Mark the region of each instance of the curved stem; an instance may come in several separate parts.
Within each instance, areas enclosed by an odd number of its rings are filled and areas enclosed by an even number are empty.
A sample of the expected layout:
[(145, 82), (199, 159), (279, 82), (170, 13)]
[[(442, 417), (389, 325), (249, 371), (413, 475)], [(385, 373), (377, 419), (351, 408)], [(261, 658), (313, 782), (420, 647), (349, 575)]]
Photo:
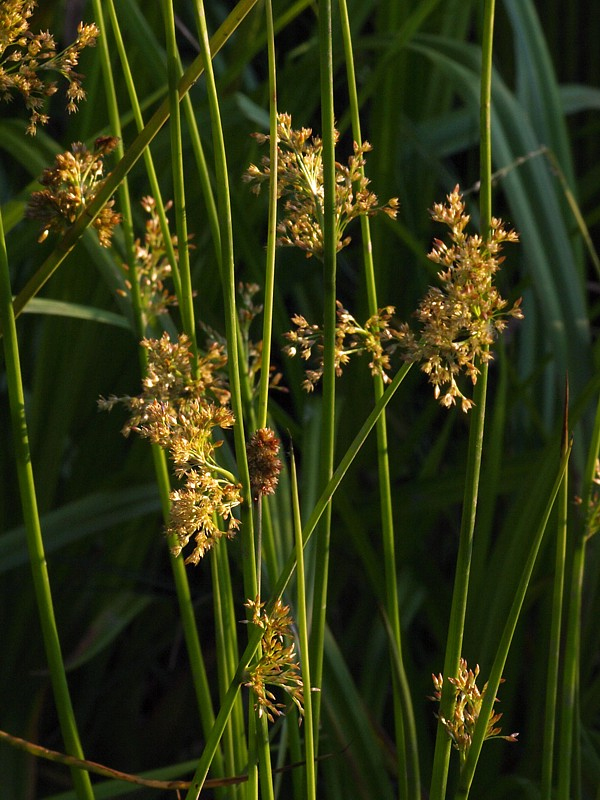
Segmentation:
[[(324, 305), (323, 380), (323, 424), (320, 457), (322, 485), (326, 485), (333, 472), (334, 453), (335, 399), (336, 280), (336, 267), (335, 156), (332, 36), (332, 0), (319, 0), (319, 38), (323, 157), (323, 283)], [(327, 604), (331, 515), (331, 505), (327, 504), (316, 545), (316, 563), (313, 605), (313, 620), (311, 650), (311, 660), (315, 688), (320, 689), (322, 682), (324, 644)], [(316, 693), (313, 706), (315, 739), (316, 744), (320, 715), (320, 694)]]
[[(54, 612), (54, 608), (39, 516), (29, 442), (16, 327), (12, 301), (12, 293), (2, 217), (0, 210), (0, 327), (3, 337), (11, 421), (21, 502), (34, 587), (52, 686), (62, 733), (68, 754), (83, 759), (83, 753), (70, 696)], [(79, 800), (93, 800), (94, 795), (88, 772), (72, 769), (73, 783)]]
[[(447, 678), (458, 674), (468, 594), (474, 529), (475, 525), (485, 419), (488, 367), (485, 362), (481, 367), (474, 395), (475, 406), (469, 436), (467, 470), (456, 572), (444, 666), (444, 681), (440, 706), (440, 716), (450, 720), (454, 714), (455, 696), (454, 688)], [(480, 107), (480, 227), (482, 236), (488, 236), (492, 208), (491, 197), (491, 81), (495, 0), (485, 0), (482, 48)], [(438, 722), (431, 789), (431, 800), (441, 800), (445, 798), (451, 742), (441, 722)]]

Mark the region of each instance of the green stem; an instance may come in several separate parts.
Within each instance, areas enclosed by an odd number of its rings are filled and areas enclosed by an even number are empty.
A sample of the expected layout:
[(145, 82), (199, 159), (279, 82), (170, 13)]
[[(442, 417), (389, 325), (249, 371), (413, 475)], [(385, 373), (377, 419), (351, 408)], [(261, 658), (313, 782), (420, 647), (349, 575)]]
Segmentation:
[[(458, 789), (455, 795), (455, 800), (467, 800), (483, 743), (485, 738), (510, 647), (546, 527), (566, 471), (572, 446), (572, 441), (561, 458), (557, 475), (542, 518), (533, 538), (530, 550), (525, 563), (503, 631), (491, 671), (487, 687), (466, 760), (461, 770)], [(569, 797), (559, 793), (559, 797)]]
[[(12, 292), (2, 216), (0, 210), (0, 326), (3, 336), (7, 383), (20, 495), (35, 593), (52, 685), (61, 729), (67, 753), (80, 759), (84, 758), (69, 692), (55, 618), (49, 577), (38, 511), (28, 435), (16, 325), (12, 302)], [(71, 773), (77, 795), (80, 800), (93, 800), (94, 794), (88, 773), (72, 768)]]
[[(386, 599), (386, 612), (389, 625), (390, 641), (390, 656), (392, 664), (392, 683), (398, 766), (398, 775), (405, 778), (399, 781), (399, 796), (418, 800), (421, 793), (416, 728), (412, 703), (409, 691), (402, 691), (402, 685), (408, 687), (402, 654), (402, 637), (397, 585), (395, 542), (386, 419), (383, 414), (376, 423), (377, 450)], [(346, 0), (339, 0), (341, 23), (348, 83), (350, 112), (354, 142), (362, 146), (362, 138), (350, 23)], [(362, 248), (367, 292), (369, 315), (375, 315), (378, 311), (377, 295), (372, 243), (369, 218), (365, 215), (360, 218), (362, 237)], [(384, 388), (382, 377), (376, 374), (373, 383), (376, 402), (382, 396)]]
[(263, 315), (263, 329), (261, 374), (258, 405), (258, 429), (267, 426), (268, 395), (270, 372), (270, 357), (273, 316), (273, 296), (274, 292), (277, 213), (277, 186), (278, 164), (277, 119), (277, 92), (275, 51), (272, 6), (271, 0), (266, 0), (265, 7), (267, 38), (269, 80), (270, 152), (269, 204)]
[[(197, 628), (191, 593), (183, 560), (169, 553), (174, 582), (179, 605), (180, 617), (185, 639), (202, 728), (205, 734), (211, 729), (214, 723), (214, 713), (208, 680)], [(133, 248), (133, 235), (126, 237), (127, 257), (129, 265), (132, 303), (137, 336), (140, 340), (145, 333), (144, 311), (142, 307)], [(156, 445), (152, 449), (156, 477), (164, 520), (168, 521), (170, 512), (170, 478), (165, 453)], [(120, 120), (110, 65), (107, 38), (102, 36), (101, 44), (106, 51), (103, 55), (104, 76), (111, 129), (121, 138)], [(109, 0), (109, 12), (125, 74), (134, 113), (139, 129), (143, 127), (141, 113), (120, 32), (113, 3)], [(123, 219), (126, 231), (132, 231), (133, 227), (127, 182), (125, 177), (120, 186), (128, 202), (123, 207)], [(149, 175), (157, 190), (158, 186), (149, 148), (144, 154)], [(147, 349), (140, 347), (138, 351), (141, 371), (145, 373), (147, 365)], [(103, 31), (104, 29), (100, 0), (94, 0), (95, 16)], [(220, 775), (224, 774), (220, 751), (215, 757), (215, 770)], [(162, 208), (164, 215), (164, 207), (157, 191), (155, 198), (158, 207)], [(166, 242), (172, 242), (167, 228)], [(174, 544), (174, 535), (169, 541), (169, 546)]]
[(177, 83), (180, 76), (179, 55), (176, 42), (174, 13), (171, 0), (162, 0), (162, 7), (165, 24), (165, 30), (167, 46), (167, 60), (170, 112), (170, 129), (171, 161), (178, 248), (178, 262), (181, 281), (181, 290), (178, 299), (184, 331), (190, 339), (195, 359), (197, 359), (197, 349), (189, 255), (186, 202), (182, 145), (182, 131)]
[[(548, 652), (548, 669), (546, 681), (546, 692), (542, 762), (541, 800), (552, 800), (552, 786), (555, 733), (558, 722), (557, 704), (561, 640), (562, 617), (566, 553), (569, 494), (568, 487), (568, 473), (565, 472), (559, 495), (555, 560), (554, 584), (553, 588), (551, 625)], [(565, 399), (565, 421), (563, 433), (563, 455), (568, 447), (568, 393)]]
[[(481, 367), (474, 393), (475, 407), (469, 438), (467, 469), (457, 564), (444, 667), (444, 681), (440, 706), (440, 716), (450, 720), (453, 716), (455, 701), (454, 688), (447, 678), (458, 674), (468, 595), (474, 529), (475, 524), (485, 419), (488, 367), (485, 362)], [(491, 190), (492, 186), (491, 135), (491, 86), (494, 14), (495, 0), (485, 0), (482, 47), (481, 87), (480, 100), (480, 228), (482, 236), (487, 236), (492, 214)], [(445, 798), (451, 743), (443, 725), (438, 722), (431, 789), (431, 800), (441, 800)]]
[[(567, 622), (567, 631), (565, 643), (558, 758), (558, 797), (570, 797), (573, 771), (573, 758), (577, 750), (579, 736), (578, 731), (578, 690), (580, 667), (581, 611), (586, 548), (588, 537), (587, 521), (585, 518), (582, 528), (576, 532), (570, 575), (569, 604)], [(585, 516), (589, 511), (593, 492), (596, 463), (600, 449), (600, 401), (597, 406), (594, 427), (583, 479), (581, 507)]]
[(304, 548), (295, 458), (292, 450), (290, 463), (291, 467), (291, 477), (292, 501), (296, 542), (297, 582), (297, 620), (299, 633), (300, 651), (304, 689), (305, 752), (306, 774), (306, 800), (316, 800), (316, 785), (314, 731), (312, 707), (312, 691), (308, 628), (306, 588), (306, 579), (304, 567)]
[[(323, 278), (324, 310), (323, 359), (323, 424), (320, 454), (321, 484), (326, 485), (333, 472), (334, 455), (335, 403), (335, 358), (336, 314), (336, 260), (335, 155), (333, 79), (332, 32), (332, 0), (319, 0), (319, 41), (322, 135), (323, 181), (324, 192), (323, 203)], [(313, 621), (311, 637), (311, 664), (314, 670), (314, 684), (316, 689), (321, 689), (322, 679), (327, 603), (331, 517), (331, 506), (327, 505), (316, 546), (316, 562), (313, 605)], [(320, 717), (320, 693), (314, 697), (314, 729), (316, 746)]]

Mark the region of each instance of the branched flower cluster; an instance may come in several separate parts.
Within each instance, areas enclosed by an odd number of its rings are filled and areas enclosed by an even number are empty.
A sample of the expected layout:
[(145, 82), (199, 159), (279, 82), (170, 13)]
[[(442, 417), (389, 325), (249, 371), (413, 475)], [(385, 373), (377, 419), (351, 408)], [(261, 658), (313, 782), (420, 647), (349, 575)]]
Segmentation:
[[(335, 370), (338, 377), (342, 374), (342, 367), (349, 362), (351, 355), (356, 354), (368, 353), (371, 358), (369, 366), (372, 375), (379, 375), (387, 384), (390, 380), (387, 372), (390, 368), (389, 354), (398, 344), (399, 332), (390, 326), (395, 309), (391, 305), (380, 309), (361, 326), (339, 301), (336, 301), (337, 309), (335, 352)], [(313, 354), (313, 347), (316, 352), (315, 367), (306, 370), (306, 378), (302, 385), (308, 392), (313, 390), (323, 374), (323, 331), (320, 326), (308, 323), (303, 316), (296, 314), (291, 319), (297, 329), (283, 334), (289, 343), (283, 348), (285, 353), (292, 357), (298, 354), (307, 362)]]
[[(50, 231), (61, 233), (69, 228), (95, 197), (103, 181), (103, 158), (114, 150), (118, 142), (118, 138), (105, 136), (96, 139), (93, 151), (89, 151), (85, 144), (78, 142), (72, 144), (71, 150), (56, 156), (54, 166), (43, 171), (40, 183), (47, 188), (32, 193), (26, 212), (28, 218), (42, 221), (43, 227), (38, 241), (43, 242)], [(114, 227), (121, 221), (121, 215), (113, 211), (114, 199), (110, 199), (104, 206), (92, 223), (97, 233), (100, 244), (105, 247), (109, 247)]]
[(22, 95), (30, 117), (27, 133), (35, 136), (37, 124), (45, 125), (49, 118), (42, 110), (46, 98), (57, 92), (57, 81), (46, 80), (46, 74), (53, 72), (62, 76), (69, 83), (66, 91), (67, 107), (69, 113), (77, 111), (77, 103), (86, 97), (81, 81), (83, 76), (75, 72), (81, 52), (85, 47), (94, 46), (100, 33), (96, 25), (79, 23), (76, 40), (58, 54), (53, 36), (48, 31), (32, 34), (29, 30), (29, 20), (37, 4), (34, 0), (4, 0), (0, 4), (0, 98), (7, 102), (13, 99), (14, 92)]
[(479, 371), (476, 365), (493, 359), (489, 348), (498, 334), (506, 327), (508, 317), (523, 318), (519, 300), (507, 311), (507, 301), (501, 297), (493, 282), (494, 276), (504, 258), (499, 256), (504, 242), (518, 242), (518, 235), (512, 230), (507, 230), (500, 219), (492, 218), (489, 234), (485, 240), (481, 236), (465, 234), (465, 230), (470, 218), (465, 212), (465, 205), (457, 185), (444, 204), (435, 204), (431, 218), (449, 227), (451, 245), (436, 239), (429, 258), (444, 268), (438, 274), (443, 288), (430, 288), (415, 314), (421, 326), (421, 333), (416, 337), (405, 323), (401, 327), (401, 337), (407, 360), (423, 362), (421, 369), (428, 375), (436, 396), (444, 406), (449, 407), (460, 398), (463, 411), (468, 411), (474, 403), (459, 390), (456, 379), (460, 373), (465, 373), (475, 385)]
[[(307, 258), (313, 255), (322, 256), (323, 246), (324, 187), (323, 182), (322, 140), (318, 137), (311, 137), (312, 130), (308, 128), (293, 130), (290, 114), (279, 114), (277, 127), (278, 145), (277, 183), (278, 197), (284, 199), (284, 216), (278, 227), (279, 235), (278, 244), (298, 247), (306, 252)], [(364, 176), (365, 154), (373, 148), (366, 142), (361, 146), (354, 144), (354, 154), (349, 157), (347, 167), (336, 161), (336, 194), (335, 198), (337, 251), (342, 250), (350, 241), (350, 237), (345, 235), (346, 228), (353, 219), (362, 216), (371, 216), (382, 212), (395, 219), (398, 205), (397, 198), (392, 198), (385, 205), (377, 206), (377, 196), (368, 188), (369, 180)], [(253, 191), (258, 194), (263, 183), (270, 179), (270, 159), (264, 156), (259, 167), (252, 164), (243, 176), (245, 181), (253, 184)], [(256, 133), (255, 137), (262, 144), (269, 140), (269, 136)]]
[(257, 599), (245, 602), (246, 607), (252, 611), (252, 622), (263, 630), (261, 641), (261, 656), (248, 670), (248, 678), (245, 685), (254, 691), (257, 701), (255, 707), (260, 718), (264, 713), (271, 722), (284, 713), (285, 704), (276, 701), (276, 696), (266, 687), (269, 685), (279, 687), (285, 691), (295, 704), (301, 717), (304, 713), (303, 698), (303, 683), (294, 645), (292, 630), (292, 619), (289, 613), (290, 609), (279, 598), (270, 613), (265, 612), (265, 604)]
[[(223, 443), (215, 439), (216, 430), (231, 428), (236, 421), (228, 405), (229, 393), (224, 384), (223, 371), (227, 360), (222, 348), (214, 344), (205, 355), (198, 356), (197, 370), (193, 371), (190, 342), (183, 333), (176, 343), (171, 343), (166, 332), (161, 339), (142, 340), (142, 344), (148, 351), (148, 365), (142, 393), (136, 397), (111, 397), (99, 400), (99, 408), (109, 410), (117, 404), (124, 404), (132, 414), (123, 429), (124, 436), (135, 431), (169, 452), (182, 486), (171, 493), (171, 512), (166, 533), (174, 534), (177, 540), (172, 552), (178, 556), (193, 537), (195, 544), (185, 563), (196, 564), (220, 536), (233, 536), (240, 524), (232, 512), (242, 501), (239, 484), (235, 483), (233, 476), (217, 464), (214, 451)], [(225, 533), (217, 526), (218, 517), (225, 522), (227, 529)]]
[[(473, 671), (469, 669), (466, 660), (461, 659), (458, 676), (447, 679), (455, 688), (456, 693), (454, 714), (452, 720), (447, 720), (441, 716), (437, 715), (452, 741), (454, 748), (459, 751), (461, 764), (466, 761), (472, 741), (472, 737), (486, 692), (488, 683), (480, 693), (476, 683), (479, 672), (479, 665)], [(493, 713), (489, 719), (485, 736), (485, 740), (495, 738), (503, 739), (510, 742), (517, 742), (518, 733), (501, 736), (501, 728), (495, 726), (503, 715)], [(431, 700), (439, 702), (441, 698), (443, 683), (443, 675), (432, 675), (435, 691)]]
[(273, 431), (268, 428), (261, 428), (254, 432), (247, 443), (247, 454), (252, 496), (255, 501), (261, 496), (274, 494), (282, 467), (282, 463), (278, 457), (280, 442)]
[[(166, 251), (166, 247), (154, 198), (146, 195), (141, 202), (142, 207), (148, 215), (144, 240), (136, 239), (134, 245), (135, 267), (135, 274), (138, 281), (141, 299), (141, 305), (145, 312), (152, 318), (166, 312), (170, 306), (176, 305), (177, 299), (165, 286), (165, 281), (169, 279), (172, 273), (172, 266), (169, 261)], [(177, 238), (174, 234), (171, 239), (177, 259)], [(131, 291), (131, 282), (126, 278), (127, 291)], [(173, 206), (171, 201), (165, 205), (166, 212)], [(128, 271), (128, 266), (123, 264), (124, 271)], [(120, 290), (123, 295), (127, 294)]]

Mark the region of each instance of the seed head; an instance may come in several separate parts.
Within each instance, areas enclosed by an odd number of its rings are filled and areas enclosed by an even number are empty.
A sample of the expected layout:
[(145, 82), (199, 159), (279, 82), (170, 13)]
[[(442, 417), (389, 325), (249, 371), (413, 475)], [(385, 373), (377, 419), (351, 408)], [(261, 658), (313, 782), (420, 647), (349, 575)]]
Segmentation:
[(430, 288), (414, 313), (422, 329), (416, 336), (405, 322), (400, 326), (399, 337), (407, 361), (422, 361), (421, 369), (427, 374), (442, 405), (450, 407), (460, 398), (463, 411), (468, 411), (474, 403), (459, 390), (457, 378), (462, 372), (475, 384), (479, 373), (478, 364), (489, 361), (494, 357), (489, 348), (497, 336), (506, 326), (508, 317), (522, 318), (521, 299), (517, 300), (510, 310), (506, 310), (507, 301), (502, 298), (494, 284), (493, 279), (503, 260), (499, 255), (505, 242), (516, 242), (519, 238), (514, 231), (506, 229), (501, 220), (493, 218), (487, 238), (464, 233), (469, 220), (461, 194), (457, 185), (444, 204), (436, 204), (431, 213), (433, 219), (446, 225), (450, 229), (450, 245), (436, 238), (428, 258), (444, 267), (437, 275), (443, 286)]
[[(316, 136), (311, 136), (311, 128), (293, 129), (290, 114), (279, 114), (277, 127), (278, 147), (277, 182), (278, 197), (284, 199), (284, 216), (278, 227), (280, 245), (295, 246), (305, 251), (307, 257), (314, 255), (321, 257), (323, 253), (324, 188), (323, 181), (322, 140)], [(381, 212), (395, 219), (398, 206), (398, 198), (392, 198), (385, 205), (377, 206), (377, 196), (369, 190), (369, 180), (364, 176), (365, 154), (371, 150), (371, 145), (365, 141), (361, 146), (354, 142), (354, 153), (349, 157), (347, 167), (337, 161), (335, 165), (336, 177), (335, 202), (337, 251), (348, 245), (351, 240), (345, 233), (348, 224), (354, 219), (361, 216), (373, 216)], [(259, 194), (262, 184), (270, 178), (270, 159), (264, 156), (259, 167), (252, 163), (242, 178), (252, 185), (252, 190)], [(254, 134), (259, 143), (265, 143), (270, 137), (263, 134)], [(334, 137), (337, 143), (338, 135), (337, 130)]]
[(277, 458), (280, 442), (273, 431), (268, 428), (263, 428), (254, 432), (247, 443), (247, 454), (252, 496), (255, 501), (262, 495), (273, 494), (278, 483), (278, 477), (282, 467), (281, 461)]
[(288, 694), (298, 709), (301, 718), (304, 712), (303, 701), (303, 683), (293, 640), (292, 619), (289, 613), (290, 609), (279, 598), (270, 613), (265, 612), (265, 603), (261, 603), (258, 597), (254, 600), (248, 600), (244, 605), (252, 611), (252, 622), (263, 630), (260, 658), (249, 669), (245, 685), (254, 691), (256, 699), (255, 707), (260, 718), (264, 713), (271, 722), (284, 713), (285, 704), (276, 701), (275, 695), (267, 689), (267, 685), (278, 686)]
[[(72, 144), (71, 150), (56, 156), (53, 167), (45, 169), (40, 180), (45, 189), (32, 193), (25, 213), (28, 218), (42, 221), (43, 227), (38, 241), (43, 241), (51, 230), (61, 234), (72, 225), (95, 197), (103, 181), (103, 158), (114, 150), (118, 142), (118, 138), (105, 136), (97, 138), (93, 151), (89, 151), (85, 144), (78, 142)], [(113, 211), (114, 199), (110, 199), (103, 207), (92, 223), (97, 233), (100, 244), (106, 248), (110, 245), (113, 229), (121, 221), (121, 215)]]
[(81, 52), (86, 47), (94, 47), (100, 32), (96, 25), (79, 23), (76, 40), (61, 52), (57, 53), (54, 38), (48, 31), (34, 34), (29, 31), (29, 20), (37, 4), (34, 0), (4, 0), (0, 4), (0, 98), (6, 102), (12, 101), (14, 94), (21, 94), (30, 116), (27, 133), (34, 136), (38, 124), (46, 124), (50, 118), (42, 111), (46, 99), (57, 91), (57, 82), (49, 79), (50, 73), (55, 73), (67, 81), (67, 112), (72, 113), (77, 111), (77, 103), (86, 97), (82, 84), (83, 76), (75, 72)]

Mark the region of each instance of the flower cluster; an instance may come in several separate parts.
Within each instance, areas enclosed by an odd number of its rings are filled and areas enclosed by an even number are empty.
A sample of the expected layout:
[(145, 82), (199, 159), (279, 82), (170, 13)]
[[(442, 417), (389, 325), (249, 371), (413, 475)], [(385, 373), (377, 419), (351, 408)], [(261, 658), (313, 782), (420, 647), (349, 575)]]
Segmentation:
[(460, 398), (463, 411), (468, 411), (474, 403), (460, 391), (455, 380), (462, 371), (476, 384), (478, 372), (477, 363), (487, 362), (493, 358), (489, 348), (498, 334), (506, 327), (508, 317), (523, 318), (519, 300), (507, 311), (507, 301), (502, 298), (492, 280), (503, 259), (500, 254), (504, 242), (518, 242), (518, 235), (512, 230), (507, 230), (500, 219), (492, 218), (488, 236), (484, 240), (481, 236), (465, 234), (465, 230), (470, 218), (465, 212), (465, 204), (457, 186), (447, 198), (447, 205), (435, 204), (431, 218), (449, 227), (451, 246), (437, 239), (428, 258), (444, 267), (438, 274), (443, 288), (430, 288), (415, 314), (421, 326), (420, 336), (415, 336), (406, 324), (401, 325), (400, 333), (407, 360), (424, 362), (421, 368), (428, 375), (436, 396), (448, 408)]
[[(240, 487), (231, 474), (217, 464), (214, 452), (223, 442), (215, 439), (215, 431), (233, 427), (235, 418), (228, 406), (229, 392), (224, 384), (223, 371), (227, 360), (222, 348), (214, 344), (205, 355), (197, 356), (195, 369), (189, 339), (183, 333), (174, 344), (165, 332), (161, 339), (141, 340), (148, 353), (148, 365), (142, 393), (136, 397), (111, 397), (99, 400), (99, 407), (106, 411), (120, 403), (127, 407), (131, 415), (122, 432), (126, 435), (135, 431), (169, 452), (182, 487), (171, 493), (171, 511), (166, 533), (175, 535), (177, 542), (172, 550), (178, 556), (193, 538), (195, 543), (185, 562), (196, 564), (222, 535), (232, 536), (240, 525), (232, 512), (242, 501)], [(225, 533), (217, 526), (218, 517), (225, 522), (227, 529)]]
[(30, 117), (27, 133), (35, 136), (37, 124), (47, 124), (49, 117), (42, 110), (46, 98), (57, 92), (57, 81), (45, 80), (45, 73), (56, 73), (68, 81), (66, 110), (70, 113), (77, 111), (77, 103), (86, 97), (81, 82), (83, 77), (74, 70), (78, 63), (81, 52), (85, 47), (94, 46), (100, 33), (96, 25), (79, 23), (76, 40), (58, 54), (53, 36), (47, 31), (33, 35), (29, 29), (29, 20), (37, 4), (34, 0), (4, 0), (0, 5), (0, 98), (5, 101), (12, 101), (14, 92), (21, 94)]
[[(284, 199), (284, 216), (278, 227), (279, 235), (278, 244), (295, 246), (305, 251), (307, 256), (321, 256), (323, 252), (323, 236), (324, 196), (322, 150), (322, 139), (312, 135), (311, 128), (293, 129), (290, 114), (279, 114), (277, 128), (278, 148), (277, 181), (278, 197)], [(335, 210), (336, 214), (336, 239), (338, 252), (350, 242), (350, 237), (345, 235), (346, 228), (353, 219), (362, 216), (371, 216), (382, 212), (395, 219), (398, 205), (397, 198), (392, 198), (385, 205), (377, 206), (377, 196), (368, 188), (369, 180), (364, 176), (365, 155), (372, 147), (366, 142), (360, 146), (355, 143), (353, 155), (349, 157), (347, 167), (336, 161), (335, 167), (336, 175)], [(244, 180), (253, 184), (253, 191), (258, 194), (262, 185), (270, 176), (270, 159), (264, 156), (259, 167), (252, 163), (244, 175)], [(261, 144), (271, 138), (263, 134), (253, 134)]]
[[(386, 383), (391, 381), (387, 372), (390, 368), (389, 355), (398, 344), (399, 332), (390, 326), (395, 309), (391, 305), (380, 309), (361, 326), (339, 301), (337, 301), (337, 315), (335, 351), (335, 371), (339, 378), (343, 366), (347, 364), (352, 354), (368, 353), (371, 358), (369, 365), (372, 375), (379, 375)], [(284, 352), (293, 357), (298, 354), (307, 362), (316, 350), (316, 367), (306, 370), (306, 378), (302, 385), (308, 392), (313, 390), (323, 374), (323, 331), (320, 326), (308, 323), (303, 316), (296, 314), (291, 319), (297, 329), (283, 334), (289, 343), (284, 348)]]
[[(118, 142), (117, 137), (98, 137), (95, 142), (93, 151), (89, 151), (85, 144), (78, 142), (72, 144), (71, 150), (56, 156), (54, 166), (44, 170), (40, 182), (46, 188), (32, 193), (26, 212), (27, 218), (39, 220), (44, 224), (38, 241), (42, 242), (51, 230), (61, 234), (75, 221), (95, 197), (102, 183), (104, 166), (103, 158), (114, 150)], [(104, 206), (92, 223), (97, 233), (100, 244), (105, 247), (109, 247), (114, 227), (121, 221), (121, 215), (113, 211), (114, 199), (110, 199)]]
[(253, 433), (246, 445), (252, 497), (256, 502), (262, 495), (274, 494), (282, 467), (282, 463), (278, 457), (280, 443), (274, 432), (268, 428), (261, 428)]
[[(135, 275), (138, 281), (142, 307), (150, 319), (166, 312), (169, 307), (177, 304), (177, 299), (165, 286), (165, 281), (169, 279), (172, 273), (172, 266), (167, 255), (166, 247), (162, 229), (154, 198), (147, 196), (141, 200), (142, 207), (148, 215), (144, 240), (136, 239), (134, 246), (135, 268)], [(174, 249), (175, 256), (177, 259), (177, 238), (174, 234), (171, 238)], [(126, 278), (127, 291), (131, 291), (131, 282)], [(165, 204), (165, 210), (169, 210), (172, 206), (172, 202)], [(128, 271), (128, 266), (123, 264), (124, 271)], [(120, 290), (122, 295), (126, 295), (124, 291)]]
[[(473, 733), (478, 720), (488, 684), (480, 692), (476, 684), (479, 673), (479, 665), (473, 671), (469, 669), (465, 660), (461, 659), (457, 678), (449, 677), (448, 681), (455, 687), (455, 705), (453, 718), (449, 721), (439, 715), (438, 717), (452, 741), (454, 748), (459, 751), (461, 764), (466, 761), (471, 744)], [(493, 713), (488, 722), (485, 739), (499, 738), (511, 742), (517, 742), (518, 733), (505, 736), (501, 736), (501, 728), (495, 726), (503, 715)], [(435, 691), (431, 700), (440, 702), (443, 684), (443, 675), (432, 675)]]
[(285, 691), (296, 705), (301, 717), (304, 713), (303, 700), (303, 684), (292, 635), (292, 619), (289, 614), (290, 609), (279, 598), (270, 613), (266, 612), (264, 603), (257, 598), (244, 603), (246, 607), (252, 611), (252, 622), (263, 630), (261, 641), (261, 656), (249, 669), (245, 685), (254, 691), (256, 698), (256, 709), (260, 718), (264, 713), (272, 723), (277, 716), (282, 716), (285, 704), (277, 702), (274, 694), (265, 687), (269, 685), (279, 687)]

